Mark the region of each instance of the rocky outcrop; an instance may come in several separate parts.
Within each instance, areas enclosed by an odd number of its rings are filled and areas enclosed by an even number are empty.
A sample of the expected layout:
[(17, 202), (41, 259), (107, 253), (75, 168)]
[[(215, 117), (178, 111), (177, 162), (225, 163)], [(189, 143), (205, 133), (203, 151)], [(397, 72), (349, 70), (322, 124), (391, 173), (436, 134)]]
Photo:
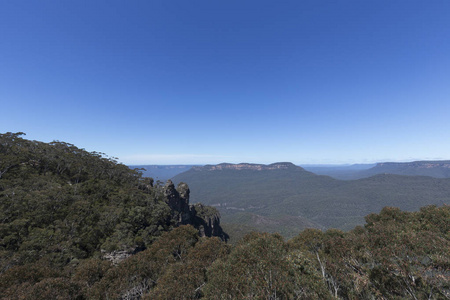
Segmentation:
[(135, 250), (136, 249), (129, 249), (127, 250), (118, 250), (110, 252), (106, 252), (106, 250), (101, 250), (102, 255), (103, 259), (111, 261), (113, 265), (118, 265), (120, 262), (134, 254)]
[[(190, 191), (188, 185), (184, 183), (179, 183), (176, 189), (171, 180), (168, 180), (163, 188), (163, 193), (165, 200), (172, 212), (172, 220), (175, 224), (175, 226), (186, 225), (192, 225), (198, 230), (201, 237), (218, 237), (224, 241), (228, 241), (229, 237), (223, 230), (220, 225), (220, 215), (217, 209), (213, 207), (200, 204), (189, 205), (189, 201)], [(107, 260), (111, 261), (115, 266), (125, 259), (145, 249), (142, 247), (133, 247), (135, 248), (124, 249), (107, 252), (106, 250), (102, 250), (102, 257)], [(154, 182), (146, 182), (148, 186)], [(145, 189), (146, 185), (142, 185), (141, 189)]]
[(219, 237), (224, 241), (228, 240), (228, 236), (223, 230), (220, 225), (220, 214), (216, 208), (209, 206), (205, 206), (201, 204), (190, 205), (191, 210), (194, 214), (193, 225), (199, 229), (200, 236), (215, 236)]
[(172, 181), (169, 179), (164, 187), (164, 196), (166, 199), (167, 204), (168, 204), (172, 211), (172, 216), (178, 226), (181, 225), (191, 224), (192, 217), (190, 212), (189, 201), (189, 195), (190, 191), (186, 183), (181, 183), (178, 185), (178, 189), (176, 189)]
[(190, 224), (199, 230), (200, 236), (216, 236), (227, 242), (228, 238), (228, 234), (224, 233), (220, 225), (220, 215), (217, 209), (209, 206), (205, 206), (201, 204), (189, 205), (189, 199), (190, 191), (188, 185), (185, 183), (179, 183), (176, 189), (171, 179), (170, 181), (169, 179), (164, 187), (164, 196), (168, 205), (172, 211), (172, 218), (175, 222), (177, 226)]

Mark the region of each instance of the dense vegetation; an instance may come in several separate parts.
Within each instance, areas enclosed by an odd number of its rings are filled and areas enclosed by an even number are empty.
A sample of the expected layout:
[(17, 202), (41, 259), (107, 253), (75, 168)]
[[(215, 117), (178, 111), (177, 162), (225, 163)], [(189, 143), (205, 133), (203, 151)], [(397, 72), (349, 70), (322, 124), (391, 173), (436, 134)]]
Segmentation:
[[(99, 153), (92, 153), (63, 142), (44, 143), (22, 139), (19, 134), (7, 133), (0, 136), (0, 298), (7, 299), (292, 299), (450, 299), (450, 262), (448, 254), (450, 249), (450, 206), (427, 206), (416, 212), (403, 212), (398, 209), (386, 207), (378, 214), (366, 216), (367, 225), (349, 231), (308, 229), (286, 242), (281, 235), (254, 232), (245, 236), (234, 245), (227, 244), (217, 237), (200, 237), (198, 228), (188, 225), (179, 226), (180, 216), (172, 209), (166, 188), (153, 184), (151, 180)], [(218, 213), (212, 208), (204, 207), (197, 213), (202, 217)], [(108, 259), (112, 254), (129, 253), (130, 248), (136, 254), (115, 260)], [(170, 200), (175, 190), (171, 186)]]
[[(394, 206), (407, 211), (416, 211), (421, 207), (429, 205), (442, 205), (450, 202), (450, 179), (419, 176), (406, 176), (383, 174), (357, 180), (339, 180), (326, 176), (316, 175), (292, 164), (282, 163), (284, 168), (273, 168), (275, 164), (267, 166), (262, 165), (259, 170), (241, 168), (233, 170), (234, 165), (219, 170), (214, 166), (197, 167), (176, 176), (172, 180), (186, 182), (192, 190), (191, 201), (215, 206), (220, 211), (223, 225), (231, 229), (231, 224), (249, 226), (261, 231), (280, 232), (287, 238), (293, 237), (305, 228), (312, 227), (320, 229), (337, 228), (344, 230), (349, 230), (364, 223), (364, 218), (367, 214), (378, 212), (385, 206)], [(233, 231), (228, 232), (232, 237)]]
[(152, 180), (143, 178), (136, 172), (112, 159), (104, 158), (101, 153), (90, 153), (73, 145), (61, 142), (44, 143), (22, 139), (19, 134), (6, 133), (0, 136), (0, 194), (1, 270), (40, 259), (48, 259), (61, 266), (75, 259), (86, 258), (103, 249), (109, 251), (151, 244), (155, 238), (173, 226), (170, 209), (164, 200), (160, 189), (152, 187)]
[[(114, 257), (118, 255), (126, 256), (144, 249), (153, 243), (162, 233), (170, 230), (180, 224), (192, 223), (205, 234), (210, 233), (205, 223), (218, 215), (214, 208), (198, 205), (192, 207), (188, 205), (188, 187), (183, 185), (185, 196), (183, 200), (173, 185), (163, 186), (153, 183), (152, 178), (143, 178), (140, 173), (116, 162), (114, 158), (106, 158), (103, 153), (89, 152), (64, 142), (45, 143), (23, 139), (21, 133), (0, 134), (0, 274), (14, 267), (38, 263), (58, 272), (69, 265), (76, 264), (82, 259), (105, 256)], [(182, 206), (187, 211), (176, 211), (174, 207)]]
[(197, 230), (188, 225), (179, 227), (163, 235), (147, 249), (122, 261), (117, 265), (97, 257), (77, 261), (60, 270), (56, 270), (41, 260), (22, 266), (12, 267), (0, 275), (0, 290), (4, 298), (13, 299), (241, 299), (448, 299), (450, 295), (449, 266), (449, 226), (450, 210), (448, 206), (438, 207), (427, 207), (416, 213), (406, 213), (394, 208), (386, 208), (378, 215), (374, 214), (367, 217), (368, 224), (364, 227), (359, 227), (347, 233), (337, 230), (320, 231), (310, 228), (286, 243), (279, 234), (253, 233), (248, 235), (232, 248), (217, 238), (199, 238)]

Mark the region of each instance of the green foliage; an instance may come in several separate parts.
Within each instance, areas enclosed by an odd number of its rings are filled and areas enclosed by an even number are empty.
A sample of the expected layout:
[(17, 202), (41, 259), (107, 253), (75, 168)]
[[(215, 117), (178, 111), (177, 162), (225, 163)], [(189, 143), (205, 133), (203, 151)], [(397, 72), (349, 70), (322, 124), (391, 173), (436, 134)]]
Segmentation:
[(202, 295), (202, 288), (206, 281), (206, 270), (216, 259), (226, 256), (229, 248), (217, 238), (199, 238), (198, 231), (190, 225), (178, 227), (172, 231), (165, 233), (147, 249), (123, 261), (116, 267), (111, 268), (88, 292), (91, 298), (113, 298), (140, 297), (145, 295), (150, 299), (196, 299)]
[[(67, 143), (57, 141), (50, 143), (31, 141), (21, 138), (21, 133), (0, 134), (0, 276), (8, 276), (9, 272), (21, 271), (21, 266), (30, 266), (39, 261), (45, 261), (48, 267), (58, 273), (74, 262), (100, 256), (101, 251), (144, 249), (153, 243), (162, 233), (172, 229), (175, 223), (172, 219), (172, 213), (163, 195), (162, 187), (158, 185), (154, 186), (152, 179), (142, 177), (138, 172), (118, 163), (114, 158), (107, 158), (101, 153), (85, 151)], [(65, 280), (53, 275), (40, 277), (36, 280), (25, 276), (23, 283), (17, 282), (9, 286), (1, 286), (0, 295), (4, 289), (25, 285), (31, 285), (36, 289), (33, 293), (53, 298), (46, 290), (67, 286)]]
[(295, 299), (326, 299), (327, 295), (323, 286), (316, 284), (317, 271), (312, 267), (307, 258), (303, 256), (301, 252), (289, 252), (287, 246), (280, 235), (263, 233), (251, 233), (243, 238), (226, 259), (217, 260), (208, 271), (209, 280), (205, 289), (206, 297), (212, 299)]
[(225, 257), (229, 251), (228, 247), (218, 238), (203, 238), (190, 250), (185, 260), (170, 265), (159, 279), (156, 288), (150, 291), (145, 299), (197, 299), (203, 296), (203, 289), (207, 281), (206, 271), (215, 260)]
[(205, 206), (201, 204), (195, 204), (194, 207), (196, 211), (198, 217), (205, 220), (212, 219), (220, 215), (217, 209), (213, 207), (209, 206)]
[(48, 255), (54, 257), (53, 261), (59, 263), (61, 267), (74, 258), (87, 258), (102, 248), (113, 249), (122, 249), (150, 245), (160, 233), (170, 229), (172, 225), (170, 210), (161, 195), (160, 186), (153, 187), (151, 180), (141, 178), (137, 172), (117, 163), (114, 159), (106, 158), (101, 153), (84, 151), (70, 144), (56, 141), (49, 144), (22, 139), (19, 134), (8, 133), (0, 135), (0, 160), (1, 164), (0, 195), (0, 229), (1, 235), (0, 248), (10, 253), (3, 252), (3, 257), (12, 257), (0, 264), (0, 270), (8, 268), (12, 264), (20, 264), (34, 261), (38, 258)]

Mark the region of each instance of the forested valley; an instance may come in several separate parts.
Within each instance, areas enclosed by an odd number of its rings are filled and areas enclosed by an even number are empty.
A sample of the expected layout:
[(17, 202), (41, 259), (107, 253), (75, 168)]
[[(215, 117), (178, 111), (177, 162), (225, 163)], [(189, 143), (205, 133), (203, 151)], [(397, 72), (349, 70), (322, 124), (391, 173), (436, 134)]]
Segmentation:
[(349, 231), (306, 229), (287, 241), (277, 233), (252, 232), (233, 244), (227, 243), (229, 237), (221, 230), (218, 211), (213, 207), (189, 204), (189, 187), (181, 182), (176, 188), (170, 181), (164, 185), (142, 176), (139, 170), (133, 170), (102, 153), (90, 152), (64, 142), (45, 143), (24, 139), (22, 133), (0, 134), (0, 299), (320, 299), (450, 299), (450, 206), (426, 206), (415, 212), (406, 212), (394, 207), (385, 207), (378, 213), (366, 216), (364, 226), (358, 226)]

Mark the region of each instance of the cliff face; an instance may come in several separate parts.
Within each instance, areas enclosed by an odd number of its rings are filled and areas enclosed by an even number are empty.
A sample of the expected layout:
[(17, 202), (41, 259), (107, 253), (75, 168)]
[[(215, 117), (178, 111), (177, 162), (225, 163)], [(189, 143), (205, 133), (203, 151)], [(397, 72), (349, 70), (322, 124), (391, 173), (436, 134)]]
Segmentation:
[(227, 242), (228, 238), (228, 234), (224, 233), (220, 225), (220, 213), (214, 208), (209, 206), (205, 206), (201, 204), (189, 205), (189, 199), (190, 191), (188, 185), (184, 183), (179, 183), (176, 189), (171, 179), (170, 181), (169, 179), (164, 187), (164, 195), (169, 206), (173, 212), (172, 216), (178, 226), (190, 224), (199, 230), (200, 236), (216, 236)]
[(377, 167), (405, 167), (403, 168), (410, 167), (427, 169), (432, 168), (443, 168), (450, 169), (450, 161), (416, 161), (414, 162), (406, 162), (402, 163), (394, 162), (389, 162), (379, 163), (378, 162)]
[(280, 163), (276, 163), (268, 165), (243, 163), (237, 164), (230, 164), (226, 163), (215, 165), (210, 165), (193, 167), (192, 170), (199, 171), (206, 171), (227, 170), (252, 170), (256, 171), (275, 170), (283, 170), (295, 168), (303, 169), (293, 164), (288, 162), (282, 162)]

